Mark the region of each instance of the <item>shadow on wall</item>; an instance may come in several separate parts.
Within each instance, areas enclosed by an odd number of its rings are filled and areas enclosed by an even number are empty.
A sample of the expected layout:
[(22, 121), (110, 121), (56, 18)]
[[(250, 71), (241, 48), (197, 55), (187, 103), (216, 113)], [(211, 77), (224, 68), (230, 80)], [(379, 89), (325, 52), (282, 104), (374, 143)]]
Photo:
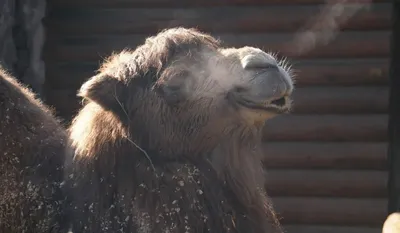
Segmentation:
[(0, 3), (0, 64), (11, 73), (24, 83), (28, 85), (37, 93), (41, 94), (45, 76), (45, 70), (44, 63), (41, 59), (41, 54), (44, 41), (44, 30), (42, 22), (46, 12), (46, 0), (2, 0)]

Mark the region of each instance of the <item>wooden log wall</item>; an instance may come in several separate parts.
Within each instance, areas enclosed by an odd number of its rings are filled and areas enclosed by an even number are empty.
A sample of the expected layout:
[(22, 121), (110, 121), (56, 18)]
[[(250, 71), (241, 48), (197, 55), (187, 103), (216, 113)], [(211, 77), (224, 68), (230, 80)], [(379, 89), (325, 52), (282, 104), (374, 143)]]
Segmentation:
[(98, 67), (100, 61), (114, 51), (143, 43), (145, 38), (166, 27), (180, 26), (195, 27), (211, 33), (233, 46), (251, 45), (277, 51), (291, 59), (297, 72), (297, 89), (294, 94), (295, 106), (293, 114), (269, 121), (265, 129), (265, 151), (263, 159), (267, 169), (267, 188), (281, 217), (287, 232), (306, 233), (379, 233), (387, 213), (387, 172), (386, 168), (388, 109), (388, 67), (389, 63), (391, 2), (382, 0), (375, 2), (369, 11), (360, 12), (344, 26), (343, 30), (333, 42), (326, 46), (322, 46), (302, 56), (295, 56), (286, 46), (297, 29), (319, 12), (325, 0), (112, 0), (51, 0), (49, 4), (49, 13), (46, 21), (48, 37), (44, 55), (46, 62), (46, 97), (48, 103), (55, 106), (60, 116), (69, 119), (79, 106), (76, 91), (85, 79), (89, 78)]

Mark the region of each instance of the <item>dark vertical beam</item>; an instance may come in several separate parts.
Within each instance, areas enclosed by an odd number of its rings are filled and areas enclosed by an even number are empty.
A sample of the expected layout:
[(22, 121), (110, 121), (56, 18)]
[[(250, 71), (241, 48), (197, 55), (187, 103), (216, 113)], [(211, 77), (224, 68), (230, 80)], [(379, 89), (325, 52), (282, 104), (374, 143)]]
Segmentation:
[(393, 212), (400, 211), (400, 0), (392, 0), (393, 4), (393, 9), (392, 14), (393, 22), (392, 26), (391, 51), (390, 78), (390, 84), (389, 117), (389, 124), (388, 128), (389, 136), (388, 161), (389, 169), (389, 182), (388, 180), (389, 195), (388, 210), (389, 214)]

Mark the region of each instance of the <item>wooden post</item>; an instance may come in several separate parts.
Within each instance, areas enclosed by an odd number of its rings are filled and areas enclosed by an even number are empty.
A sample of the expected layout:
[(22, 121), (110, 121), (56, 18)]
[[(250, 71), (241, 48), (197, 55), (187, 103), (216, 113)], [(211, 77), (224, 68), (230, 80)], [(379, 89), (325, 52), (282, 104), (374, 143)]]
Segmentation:
[(390, 89), (389, 114), (389, 124), (388, 128), (389, 136), (388, 161), (389, 173), (388, 187), (389, 195), (388, 210), (389, 214), (400, 210), (400, 0), (392, 0), (393, 4), (392, 19), (393, 17), (392, 33), (391, 44), (392, 42), (391, 53), (390, 76)]

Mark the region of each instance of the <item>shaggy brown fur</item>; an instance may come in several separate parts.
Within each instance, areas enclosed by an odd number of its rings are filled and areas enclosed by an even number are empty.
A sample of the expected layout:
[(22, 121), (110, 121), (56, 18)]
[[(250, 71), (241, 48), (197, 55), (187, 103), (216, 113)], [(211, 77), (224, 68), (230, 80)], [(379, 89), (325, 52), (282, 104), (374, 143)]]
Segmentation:
[(236, 105), (230, 105), (228, 91), (241, 81), (241, 76), (250, 72), (243, 69), (238, 58), (244, 54), (253, 53), (265, 54), (259, 50), (247, 47), (240, 49), (221, 49), (218, 41), (212, 37), (192, 29), (175, 28), (167, 30), (147, 39), (145, 43), (134, 51), (125, 51), (112, 57), (104, 64), (99, 73), (83, 85), (80, 92), (87, 102), (70, 127), (72, 143), (76, 150), (75, 158), (66, 162), (68, 173), (68, 186), (72, 195), (72, 228), (74, 233), (149, 232), (244, 232), (249, 233), (280, 232), (280, 226), (264, 190), (264, 178), (260, 158), (261, 129), (265, 119), (276, 114), (245, 110)]
[(65, 144), (67, 140), (67, 134), (55, 119), (49, 109), (42, 104), (39, 100), (35, 98), (33, 93), (0, 68), (0, 176), (0, 233), (39, 233), (58, 232), (57, 220), (61, 211), (60, 183), (63, 179), (63, 173), (62, 168), (64, 160)]

